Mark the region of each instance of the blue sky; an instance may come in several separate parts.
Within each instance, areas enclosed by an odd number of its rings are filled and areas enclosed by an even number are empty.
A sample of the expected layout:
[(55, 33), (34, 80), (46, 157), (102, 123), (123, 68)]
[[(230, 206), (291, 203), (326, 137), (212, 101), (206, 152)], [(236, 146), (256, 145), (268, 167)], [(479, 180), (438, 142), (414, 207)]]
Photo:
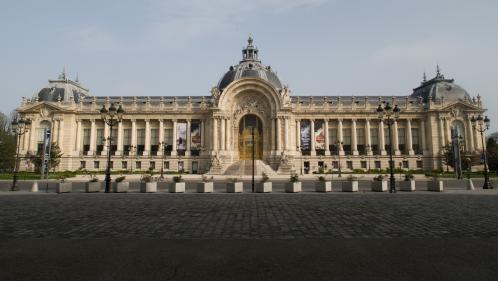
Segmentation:
[(18, 106), (22, 96), (31, 97), (51, 79), (56, 78), (65, 65), (71, 79), (78, 73), (81, 81), (95, 95), (142, 95), (146, 96), (167, 95), (207, 95), (229, 66), (238, 62), (249, 34), (253, 35), (263, 63), (270, 65), (296, 95), (407, 95), (420, 83), (424, 70), (429, 78), (433, 77), (438, 63), (447, 78), (452, 78), (472, 95), (481, 94), (488, 108), (494, 131), (498, 130), (498, 111), (492, 107), (498, 103), (496, 76), (498, 41), (498, 1), (400, 1), (284, 0), (192, 0), (170, 1), (149, 0), (139, 1), (71, 1), (45, 1), (0, 0), (0, 94), (3, 101), (0, 105), (0, 111), (8, 113)]

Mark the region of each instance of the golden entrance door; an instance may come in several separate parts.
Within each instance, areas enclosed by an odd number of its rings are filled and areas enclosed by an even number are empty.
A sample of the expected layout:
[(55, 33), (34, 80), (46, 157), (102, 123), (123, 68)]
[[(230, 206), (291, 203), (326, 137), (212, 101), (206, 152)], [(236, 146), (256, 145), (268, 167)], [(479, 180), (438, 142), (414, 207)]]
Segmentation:
[[(255, 159), (262, 159), (263, 145), (262, 124), (258, 117), (254, 115), (246, 115), (241, 119), (239, 126), (239, 134), (238, 138), (239, 146), (239, 156), (241, 160), (248, 160), (252, 159), (253, 147), (254, 145), (254, 155)], [(254, 133), (254, 143), (253, 140), (253, 131)]]

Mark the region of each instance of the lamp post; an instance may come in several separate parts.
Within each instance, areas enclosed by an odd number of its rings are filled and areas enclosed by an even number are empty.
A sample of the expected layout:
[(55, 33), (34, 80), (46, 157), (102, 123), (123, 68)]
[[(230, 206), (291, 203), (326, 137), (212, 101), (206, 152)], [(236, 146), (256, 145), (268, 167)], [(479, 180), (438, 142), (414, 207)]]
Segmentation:
[(335, 143), (337, 147), (338, 159), (338, 177), (342, 177), (341, 165), (340, 148), (343, 144), (343, 142), (338, 140)]
[(128, 148), (128, 153), (130, 157), (130, 173), (133, 174), (133, 153), (136, 148), (134, 145), (130, 145)]
[(481, 137), (483, 151), (482, 151), (484, 163), (484, 171), (485, 183), (484, 181), (483, 189), (491, 189), (493, 188), (491, 183), (489, 179), (489, 169), (488, 167), (487, 156), (484, 138), (484, 132), (488, 130), (489, 130), (490, 123), (490, 119), (486, 116), (483, 118), (480, 113), (477, 118), (474, 116), (471, 117), (471, 121), (473, 129), (480, 133)]
[(400, 110), (398, 106), (399, 105), (395, 105), (394, 110), (390, 104), (391, 103), (386, 103), (384, 107), (380, 104), (379, 105), (376, 111), (377, 111), (380, 121), (385, 123), (388, 127), (389, 135), (389, 147), (390, 145), (389, 154), (390, 180), (390, 193), (394, 193), (396, 192), (394, 172), (393, 150), (392, 141), (391, 130), (391, 126), (394, 124), (395, 120), (399, 118)]
[(368, 144), (366, 146), (367, 153), (368, 165), (368, 173), (372, 172), (371, 171), (370, 159), (371, 157), (370, 158), (371, 154), (370, 156), (371, 150), (371, 146), (372, 145)]
[(110, 109), (106, 109), (105, 103), (100, 111), (101, 116), (104, 121), (110, 128), (109, 139), (108, 137), (109, 142), (109, 146), (107, 158), (107, 164), (105, 180), (105, 193), (109, 193), (110, 189), (111, 179), (110, 172), (111, 174), (111, 160), (112, 134), (112, 128), (122, 121), (122, 116), (123, 118), (124, 110), (120, 104), (117, 110), (113, 102), (109, 108)]
[(11, 188), (11, 191), (16, 191), (17, 189), (17, 183), (19, 168), (19, 160), (20, 142), (20, 138), (21, 136), (29, 131), (31, 123), (31, 120), (27, 119), (25, 119), (21, 117), (19, 120), (15, 119), (11, 122), (12, 127), (12, 131), (16, 136), (16, 153), (14, 171), (13, 180)]

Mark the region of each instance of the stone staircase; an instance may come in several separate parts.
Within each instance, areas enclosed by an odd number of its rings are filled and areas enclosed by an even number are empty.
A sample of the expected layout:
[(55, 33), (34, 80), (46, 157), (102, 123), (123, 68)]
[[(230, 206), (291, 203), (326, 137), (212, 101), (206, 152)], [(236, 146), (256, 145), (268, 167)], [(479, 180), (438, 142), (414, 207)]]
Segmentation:
[[(224, 175), (240, 175), (238, 176), (247, 175), (252, 175), (252, 160), (239, 160), (228, 167), (225, 171)], [(261, 160), (255, 160), (255, 176), (261, 176), (264, 171), (268, 176), (272, 175), (276, 175), (276, 172), (267, 164)]]

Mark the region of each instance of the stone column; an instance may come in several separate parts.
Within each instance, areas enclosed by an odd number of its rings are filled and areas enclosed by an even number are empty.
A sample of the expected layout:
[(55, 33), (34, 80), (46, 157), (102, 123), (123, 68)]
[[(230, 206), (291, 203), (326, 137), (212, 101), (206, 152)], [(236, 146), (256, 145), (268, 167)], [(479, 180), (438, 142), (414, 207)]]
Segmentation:
[(226, 126), (225, 124), (226, 136), (226, 150), (231, 150), (231, 134), (232, 130), (231, 123), (229, 118), (227, 118), (226, 120), (225, 118)]
[(91, 121), (90, 138), (90, 148), (88, 156), (89, 155), (96, 155), (96, 123), (95, 119), (92, 119)]
[(310, 120), (311, 126), (310, 138), (311, 144), (311, 156), (316, 155), (315, 144), (315, 134), (314, 119), (312, 119)]
[(395, 156), (396, 155), (401, 155), (401, 153), (399, 149), (398, 132), (398, 121), (396, 120), (394, 120), (392, 129), (393, 131), (393, 135), (392, 133), (393, 140), (391, 140), (393, 144), (393, 148)]
[(177, 155), (177, 120), (175, 119), (173, 119), (173, 133), (172, 148), (171, 155), (173, 156)]
[(222, 151), (226, 150), (225, 143), (226, 145), (225, 132), (225, 119), (223, 116), (220, 121), (221, 121), (220, 136), (221, 134), (220, 142), (221, 140), (221, 149)]
[(191, 152), (191, 119), (187, 119), (186, 138), (186, 150), (185, 154), (186, 156), (190, 156)]
[(300, 151), (301, 143), (300, 126), (300, 120), (298, 120), (300, 119), (296, 120), (296, 149), (299, 153)]
[(279, 153), (282, 149), (281, 131), (281, 117), (277, 117), (277, 121), (276, 119), (277, 125), (276, 131), (277, 137), (277, 150)]
[(37, 131), (37, 127), (39, 124), (38, 119), (36, 119), (32, 121), (32, 123), (31, 128), (29, 132), (29, 142), (28, 146), (30, 151), (33, 153), (37, 152), (36, 151), (36, 144), (37, 140), (36, 139)]
[(159, 134), (158, 145), (159, 147), (158, 152), (158, 156), (162, 156), (164, 153), (165, 146), (164, 141), (164, 120), (160, 119), (159, 120)]
[(276, 127), (275, 125), (276, 119), (272, 119), (271, 122), (271, 148), (272, 152), (276, 151)]
[(79, 153), (82, 147), (81, 144), (81, 140), (82, 122), (79, 118), (76, 122), (76, 140), (75, 147), (74, 151), (76, 152), (75, 155), (79, 155)]
[(380, 154), (383, 155), (387, 155), (385, 140), (385, 134), (384, 123), (381, 119), (379, 122), (379, 138)]
[(117, 138), (117, 148), (116, 155), (123, 155), (123, 134), (124, 136), (123, 128), (123, 121), (118, 123), (118, 135), (113, 137)]
[(448, 143), (452, 143), (451, 132), (451, 127), (448, 116), (446, 119), (445, 117), (445, 124), (446, 142)]
[(57, 141), (59, 146), (62, 152), (63, 150), (64, 152), (64, 145), (63, 141), (64, 131), (64, 122), (62, 119), (58, 121), (58, 141)]
[(205, 148), (205, 120), (201, 120), (203, 119), (199, 120), (200, 124), (200, 128), (201, 142), (201, 148)]
[(470, 117), (468, 117), (467, 122), (467, 126), (468, 136), (466, 140), (466, 143), (468, 143), (468, 151), (473, 152), (475, 151), (474, 136), (475, 133), (473, 128), (472, 125)]
[(420, 131), (421, 143), (423, 154), (425, 155), (427, 151), (426, 138), (426, 130), (425, 121), (426, 120), (422, 119), (420, 121)]
[(443, 120), (443, 118), (441, 117), (439, 117), (439, 138), (441, 142), (441, 147), (438, 149), (441, 150), (446, 144), (445, 139), (446, 141), (445, 134)]
[(339, 155), (345, 155), (343, 145), (343, 121), (342, 119), (338, 119), (338, 141), (340, 142), (339, 145)]
[(285, 116), (284, 119), (284, 141), (285, 145), (284, 146), (284, 150), (288, 151), (290, 146), (289, 145), (289, 121), (288, 116)]
[(325, 155), (330, 155), (329, 144), (330, 146), (329, 133), (329, 128), (328, 124), (329, 120), (328, 119), (324, 119), (324, 127), (325, 145)]
[(370, 121), (371, 120), (367, 119), (365, 121), (365, 128), (366, 144), (368, 148), (367, 155), (373, 155), (372, 145), (371, 136), (371, 132)]
[(212, 128), (212, 147), (214, 151), (217, 151), (218, 149), (218, 132), (217, 117), (213, 117), (212, 122), (213, 127)]
[(151, 136), (150, 120), (146, 119), (145, 122), (145, 146), (143, 155), (145, 156), (150, 155)]
[(356, 123), (356, 119), (352, 119), (351, 121), (352, 127), (351, 125), (352, 135), (352, 154), (355, 155), (359, 155), (357, 148), (357, 136)]
[(132, 126), (131, 129), (131, 145), (134, 146), (134, 152), (136, 156), (137, 147), (136, 149), (137, 141), (137, 134), (136, 121), (137, 120), (133, 119), (131, 121)]
[(408, 153), (409, 155), (413, 155), (415, 154), (413, 149), (412, 136), (412, 132), (411, 119), (407, 119), (406, 122), (407, 138), (406, 142), (408, 147)]

